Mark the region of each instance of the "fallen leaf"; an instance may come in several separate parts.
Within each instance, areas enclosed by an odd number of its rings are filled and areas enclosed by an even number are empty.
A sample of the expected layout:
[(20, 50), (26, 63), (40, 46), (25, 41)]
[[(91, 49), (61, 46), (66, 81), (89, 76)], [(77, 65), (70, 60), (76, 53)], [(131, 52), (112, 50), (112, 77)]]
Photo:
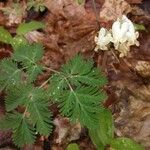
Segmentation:
[(57, 2), (55, 1), (56, 0), (46, 1), (47, 7), (51, 13), (48, 14), (45, 19), (47, 24), (45, 25), (47, 26), (45, 30), (46, 36), (44, 44), (51, 50), (53, 50), (61, 52), (65, 57), (67, 59), (79, 52), (83, 52), (92, 50), (95, 46), (94, 39), (94, 37), (98, 29), (97, 23), (95, 17), (93, 14), (87, 13), (84, 7), (80, 6), (81, 5), (76, 4), (76, 2), (72, 0), (58, 0)]
[(129, 4), (124, 0), (105, 0), (105, 1), (100, 12), (100, 21), (103, 22), (114, 21), (118, 18), (121, 17), (124, 13), (124, 15), (128, 14), (131, 10), (131, 8)]
[(125, 0), (130, 4), (138, 4), (142, 3), (143, 0)]

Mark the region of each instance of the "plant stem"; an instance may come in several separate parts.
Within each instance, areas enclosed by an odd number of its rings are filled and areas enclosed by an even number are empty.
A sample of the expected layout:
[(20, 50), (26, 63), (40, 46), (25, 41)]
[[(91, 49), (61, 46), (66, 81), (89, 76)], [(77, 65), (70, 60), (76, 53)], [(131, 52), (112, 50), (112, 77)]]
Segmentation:
[[(74, 91), (71, 85), (66, 77), (58, 71), (54, 69), (46, 67), (42, 67), (46, 70), (48, 70), (58, 74), (62, 76), (66, 81), (66, 82), (68, 85), (71, 91)], [(51, 77), (47, 79), (39, 88), (41, 88), (47, 84), (51, 78)]]
[(98, 27), (100, 27), (99, 22), (99, 18), (97, 12), (95, 1), (96, 0), (92, 0), (93, 6), (93, 8), (95, 15)]

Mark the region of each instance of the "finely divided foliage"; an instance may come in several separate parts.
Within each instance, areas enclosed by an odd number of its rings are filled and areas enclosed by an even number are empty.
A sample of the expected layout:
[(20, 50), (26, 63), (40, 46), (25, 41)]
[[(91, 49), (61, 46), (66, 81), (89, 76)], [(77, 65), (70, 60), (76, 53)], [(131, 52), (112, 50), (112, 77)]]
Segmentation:
[[(33, 84), (38, 74), (42, 72), (42, 67), (39, 63), (39, 60), (42, 58), (43, 50), (42, 46), (38, 44), (34, 44), (32, 45), (23, 45), (17, 48), (11, 58), (5, 59), (0, 62), (0, 84), (1, 90), (5, 90), (6, 94), (5, 98), (5, 102), (6, 110), (8, 113), (5, 118), (0, 121), (0, 128), (11, 128), (13, 131), (13, 140), (16, 145), (20, 147), (25, 144), (29, 144), (34, 143), (35, 139), (35, 133), (38, 133), (42, 135), (50, 135), (52, 127), (51, 114), (49, 110), (49, 99), (45, 90), (42, 88), (35, 87)], [(37, 67), (39, 69), (33, 69)], [(32, 73), (29, 71), (32, 70)]]
[(79, 122), (83, 125), (89, 127), (87, 128), (92, 128), (97, 126), (99, 114), (100, 106), (101, 102), (107, 98), (105, 94), (102, 90), (98, 89), (105, 84), (106, 84), (106, 79), (99, 70), (94, 67), (93, 66), (93, 62), (84, 60), (80, 55), (77, 55), (65, 65), (62, 66), (61, 71), (58, 75), (58, 73), (54, 74), (50, 82), (50, 91), (52, 99), (56, 99), (54, 100), (59, 103), (58, 104), (60, 108), (60, 112), (65, 116), (69, 117), (71, 121), (76, 122), (80, 121)]
[(18, 47), (15, 51), (12, 57), (15, 61), (20, 62), (22, 62), (22, 64), (27, 71), (28, 76), (30, 81), (34, 81), (39, 73), (42, 73), (42, 66), (37, 62), (42, 58), (43, 52), (43, 47), (39, 44), (34, 44), (32, 45), (23, 45)]
[[(106, 98), (106, 96), (102, 89), (99, 89), (106, 83), (106, 79), (99, 70), (93, 67), (93, 62), (84, 60), (81, 55), (77, 55), (66, 64), (62, 66), (60, 72), (47, 67), (42, 66), (39, 61), (41, 60), (43, 53), (43, 47), (39, 44), (24, 45), (24, 44), (17, 47), (11, 57), (0, 62), (0, 89), (5, 91), (6, 94), (5, 99), (5, 104), (7, 113), (4, 118), (0, 122), (0, 128), (8, 129), (12, 129), (13, 133), (13, 140), (16, 145), (20, 147), (26, 144), (31, 144), (35, 142), (36, 136), (37, 133), (43, 135), (50, 135), (52, 128), (51, 113), (49, 109), (50, 102), (57, 103), (60, 109), (61, 114), (69, 118), (73, 122), (80, 122), (80, 124), (89, 128), (94, 128), (98, 126), (99, 122), (99, 115), (102, 108), (102, 103)], [(37, 77), (44, 69), (48, 69), (55, 72), (47, 81), (43, 82), (47, 84), (49, 80), (49, 85), (47, 89), (43, 88), (44, 84), (39, 87), (35, 86), (34, 84)]]

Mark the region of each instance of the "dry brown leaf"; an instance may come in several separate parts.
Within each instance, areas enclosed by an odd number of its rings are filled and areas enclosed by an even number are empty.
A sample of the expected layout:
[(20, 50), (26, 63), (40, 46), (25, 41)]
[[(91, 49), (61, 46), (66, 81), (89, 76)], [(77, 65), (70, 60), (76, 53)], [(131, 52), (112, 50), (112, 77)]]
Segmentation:
[(72, 0), (59, 0), (56, 2), (55, 0), (51, 0), (46, 3), (48, 8), (51, 13), (49, 13), (45, 19), (47, 23), (47, 27), (45, 31), (46, 35), (45, 43), (47, 47), (51, 50), (58, 51), (62, 53), (67, 59), (77, 53), (91, 50), (95, 47), (94, 38), (95, 35), (97, 31), (97, 23), (94, 16), (89, 13), (86, 12), (84, 8), (78, 5)]
[(138, 4), (142, 3), (143, 0), (125, 0), (130, 4)]
[(54, 119), (54, 124), (56, 127), (55, 131), (54, 131), (57, 136), (56, 140), (55, 138), (56, 143), (60, 144), (69, 142), (70, 141), (76, 140), (80, 138), (81, 128), (81, 127), (80, 123), (72, 124), (70, 123), (68, 118), (63, 118), (65, 117), (58, 116), (58, 117)]
[(113, 21), (117, 19), (117, 18), (122, 16), (124, 13), (125, 15), (128, 14), (131, 10), (131, 8), (129, 4), (124, 0), (105, 0), (105, 2), (102, 7), (102, 10), (100, 12), (100, 21), (103, 22)]
[(135, 67), (135, 69), (141, 76), (146, 77), (150, 77), (150, 62), (148, 61), (138, 61)]

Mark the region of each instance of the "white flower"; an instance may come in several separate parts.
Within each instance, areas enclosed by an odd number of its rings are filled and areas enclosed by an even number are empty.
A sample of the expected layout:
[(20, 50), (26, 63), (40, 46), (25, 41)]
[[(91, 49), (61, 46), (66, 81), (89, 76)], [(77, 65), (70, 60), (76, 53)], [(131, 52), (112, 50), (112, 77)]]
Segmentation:
[(107, 29), (103, 28), (101, 28), (99, 32), (98, 37), (96, 35), (95, 40), (95, 41), (97, 45), (95, 48), (95, 52), (96, 51), (99, 49), (104, 50), (108, 50), (108, 45), (111, 41), (114, 45), (115, 49), (119, 51), (120, 55), (118, 56), (122, 57), (127, 56), (127, 55), (130, 50), (130, 46), (134, 45), (139, 46), (139, 42), (137, 40), (139, 33), (135, 31), (135, 29), (133, 24), (124, 14), (122, 17), (117, 19), (118, 20), (114, 22), (112, 26), (112, 30), (108, 31)]
[(120, 18), (116, 19), (118, 20), (114, 22), (112, 26), (112, 34), (113, 38), (112, 42), (114, 43), (115, 49), (117, 49), (121, 46), (118, 45), (125, 43), (127, 44), (127, 48), (128, 47), (132, 45), (137, 45), (138, 47), (139, 43), (137, 40), (137, 39), (139, 35), (139, 33), (134, 31), (136, 30), (135, 29), (133, 24), (124, 14), (120, 20)]
[(108, 50), (108, 47), (107, 47), (110, 42), (111, 42), (112, 38), (111, 34), (107, 29), (103, 28), (102, 27), (98, 33), (98, 38), (96, 35), (95, 39), (95, 43), (98, 45), (95, 47), (95, 51), (98, 51), (98, 49), (104, 50)]

